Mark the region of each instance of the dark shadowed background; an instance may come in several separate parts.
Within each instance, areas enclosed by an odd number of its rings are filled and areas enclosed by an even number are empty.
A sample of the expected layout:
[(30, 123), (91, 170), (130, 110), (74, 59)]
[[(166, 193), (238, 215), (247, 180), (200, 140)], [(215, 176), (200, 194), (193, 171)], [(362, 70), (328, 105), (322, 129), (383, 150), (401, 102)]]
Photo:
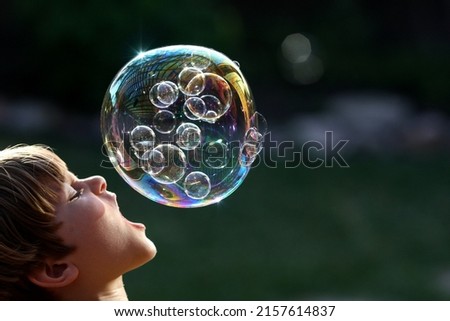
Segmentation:
[[(313, 300), (317, 299), (384, 300), (448, 300), (450, 296), (450, 117), (450, 3), (446, 1), (312, 1), (276, 1), (265, 6), (259, 1), (245, 1), (77, 0), (3, 0), (0, 13), (0, 149), (15, 143), (44, 143), (52, 146), (78, 176), (101, 174), (108, 180), (109, 188), (117, 193), (123, 213), (131, 219), (145, 222), (149, 235), (158, 247), (158, 255), (151, 263), (125, 276), (128, 292), (131, 300)], [(268, 120), (270, 142), (240, 188), (220, 204), (198, 209), (175, 209), (154, 203), (132, 190), (115, 171), (99, 166), (104, 159), (99, 123), (100, 107), (108, 85), (120, 68), (141, 51), (172, 44), (193, 44), (213, 48), (238, 61), (252, 89), (257, 108)], [(324, 145), (326, 132), (333, 132), (333, 145), (347, 141), (339, 153), (348, 165), (326, 158), (323, 150), (309, 156), (313, 162), (302, 163), (302, 146), (312, 141)]]

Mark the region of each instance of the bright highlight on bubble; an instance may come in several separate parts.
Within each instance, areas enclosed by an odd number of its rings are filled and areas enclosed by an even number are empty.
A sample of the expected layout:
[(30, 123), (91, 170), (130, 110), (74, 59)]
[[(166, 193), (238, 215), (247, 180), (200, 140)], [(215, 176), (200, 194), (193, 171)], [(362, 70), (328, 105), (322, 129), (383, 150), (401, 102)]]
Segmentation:
[(241, 185), (262, 148), (264, 136), (267, 131), (267, 123), (263, 116), (255, 110), (252, 94), (238, 64), (219, 52), (205, 47), (182, 45), (159, 48), (141, 53), (122, 68), (110, 84), (103, 102), (101, 114), (101, 128), (103, 140), (111, 162), (122, 178), (134, 189), (148, 198), (161, 204), (183, 208), (204, 206), (216, 203), (228, 196)]

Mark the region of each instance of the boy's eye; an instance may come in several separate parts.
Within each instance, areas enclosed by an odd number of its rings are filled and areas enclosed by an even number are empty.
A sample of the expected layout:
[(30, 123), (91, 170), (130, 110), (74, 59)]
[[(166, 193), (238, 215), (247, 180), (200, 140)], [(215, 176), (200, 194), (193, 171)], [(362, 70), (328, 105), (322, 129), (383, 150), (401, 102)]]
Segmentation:
[(78, 190), (69, 198), (69, 202), (71, 202), (79, 198), (83, 193), (84, 189), (82, 188)]

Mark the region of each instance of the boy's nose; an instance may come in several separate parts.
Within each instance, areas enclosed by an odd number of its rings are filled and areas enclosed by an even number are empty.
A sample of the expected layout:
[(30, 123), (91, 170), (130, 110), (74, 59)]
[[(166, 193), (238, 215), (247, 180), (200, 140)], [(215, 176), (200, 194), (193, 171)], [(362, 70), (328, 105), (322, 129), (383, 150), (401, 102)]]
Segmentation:
[(101, 176), (93, 176), (86, 179), (86, 182), (89, 186), (92, 192), (96, 194), (101, 194), (106, 191), (107, 187), (107, 183), (105, 179)]

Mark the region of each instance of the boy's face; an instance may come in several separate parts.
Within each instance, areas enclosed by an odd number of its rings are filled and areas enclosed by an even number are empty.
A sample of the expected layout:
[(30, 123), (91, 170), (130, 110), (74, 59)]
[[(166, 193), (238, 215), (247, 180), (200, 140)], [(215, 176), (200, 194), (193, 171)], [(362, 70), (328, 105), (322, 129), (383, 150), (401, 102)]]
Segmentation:
[(68, 170), (66, 177), (66, 181), (60, 195), (60, 201), (56, 208), (56, 219), (63, 223), (56, 233), (63, 239), (65, 244), (76, 247), (75, 251), (68, 256), (78, 268), (81, 273), (93, 273), (98, 275), (98, 281), (105, 281), (116, 278), (124, 273), (144, 264), (153, 258), (156, 254), (156, 249), (152, 241), (147, 238), (145, 232), (146, 228), (143, 224), (130, 222), (121, 214), (115, 194), (106, 190), (107, 185), (103, 177), (95, 176), (83, 179), (79, 179)]

